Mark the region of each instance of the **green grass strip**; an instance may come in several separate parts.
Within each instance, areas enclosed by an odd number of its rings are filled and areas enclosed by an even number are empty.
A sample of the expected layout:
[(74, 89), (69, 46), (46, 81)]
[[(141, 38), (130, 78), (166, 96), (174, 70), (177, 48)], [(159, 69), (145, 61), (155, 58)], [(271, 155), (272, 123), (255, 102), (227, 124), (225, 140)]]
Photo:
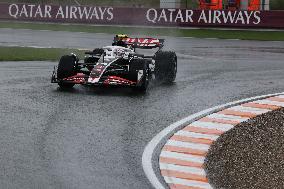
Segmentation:
[(21, 47), (0, 47), (0, 61), (58, 61), (62, 55), (70, 54), (72, 52), (76, 54), (80, 57), (84, 57), (84, 51), (79, 50), (75, 49), (70, 49), (50, 48), (41, 48)]
[(103, 33), (116, 34), (120, 33), (132, 35), (138, 35), (161, 36), (189, 37), (202, 38), (208, 38), (231, 39), (253, 40), (270, 41), (284, 41), (284, 31), (265, 31), (229, 30), (203, 29), (190, 29), (168, 28), (154, 28), (132, 27), (106, 26), (83, 25), (75, 24), (62, 24), (32, 23), (10, 22), (0, 22), (0, 28), (28, 29), (39, 30), (64, 31), (76, 32), (99, 33)]

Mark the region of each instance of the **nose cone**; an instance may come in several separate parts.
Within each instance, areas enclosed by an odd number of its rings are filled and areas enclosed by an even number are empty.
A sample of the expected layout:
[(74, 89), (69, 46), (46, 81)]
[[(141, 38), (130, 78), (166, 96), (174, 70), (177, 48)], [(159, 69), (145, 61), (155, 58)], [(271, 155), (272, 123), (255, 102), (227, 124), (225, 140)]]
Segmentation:
[(95, 66), (94, 67), (91, 72), (89, 77), (88, 80), (89, 83), (95, 83), (99, 82), (100, 78), (101, 77), (106, 66), (102, 64), (99, 64)]

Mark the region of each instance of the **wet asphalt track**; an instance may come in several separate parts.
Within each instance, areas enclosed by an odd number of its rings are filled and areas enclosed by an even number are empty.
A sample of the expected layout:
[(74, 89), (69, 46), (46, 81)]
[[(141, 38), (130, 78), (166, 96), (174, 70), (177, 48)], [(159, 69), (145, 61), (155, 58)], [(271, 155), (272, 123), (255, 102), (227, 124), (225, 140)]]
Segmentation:
[[(167, 37), (168, 48), (176, 49), (178, 56), (178, 73), (175, 85), (169, 86), (151, 86), (147, 95), (138, 95), (127, 89), (118, 89), (96, 90), (88, 87), (78, 86), (69, 91), (60, 91), (55, 84), (50, 84), (50, 75), (55, 62), (0, 62), (0, 105), (1, 109), (0, 144), (0, 188), (15, 189), (56, 189), (148, 189), (152, 188), (144, 175), (141, 164), (141, 157), (145, 146), (157, 133), (170, 124), (188, 115), (219, 104), (253, 96), (284, 91), (284, 79), (283, 75), (284, 67), (284, 42), (265, 42), (172, 38)], [(111, 44), (112, 35), (19, 30), (0, 29), (0, 45), (48, 46), (57, 47), (89, 48)]]

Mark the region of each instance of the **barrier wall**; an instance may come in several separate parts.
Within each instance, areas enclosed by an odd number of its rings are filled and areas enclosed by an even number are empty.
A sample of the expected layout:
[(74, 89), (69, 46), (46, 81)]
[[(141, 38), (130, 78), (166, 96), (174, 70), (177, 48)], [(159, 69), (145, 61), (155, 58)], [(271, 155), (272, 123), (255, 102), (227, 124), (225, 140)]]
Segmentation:
[(131, 8), (104, 7), (84, 6), (63, 6), (47, 5), (25, 4), (0, 4), (0, 20), (30, 21), (51, 22), (70, 23), (102, 24), (113, 25), (143, 25), (156, 26), (205, 27), (226, 27), (249, 28), (280, 28), (284, 29), (284, 11), (239, 11), (217, 10), (199, 10), (177, 9)]

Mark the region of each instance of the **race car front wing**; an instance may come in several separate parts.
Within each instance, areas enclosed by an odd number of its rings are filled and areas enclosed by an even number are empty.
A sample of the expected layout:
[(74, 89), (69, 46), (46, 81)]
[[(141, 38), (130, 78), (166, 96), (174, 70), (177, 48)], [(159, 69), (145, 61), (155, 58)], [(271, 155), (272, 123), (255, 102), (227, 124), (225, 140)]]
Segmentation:
[[(135, 82), (121, 77), (115, 76), (103, 76), (100, 78), (93, 78), (90, 76), (86, 74), (82, 73), (77, 73), (76, 75), (61, 79), (58, 79), (57, 76), (56, 72), (57, 68), (55, 66), (51, 79), (51, 83), (66, 83), (79, 84), (86, 85), (101, 86), (105, 85), (120, 86), (137, 86), (138, 82)], [(98, 81), (94, 81), (97, 79), (98, 79)]]

